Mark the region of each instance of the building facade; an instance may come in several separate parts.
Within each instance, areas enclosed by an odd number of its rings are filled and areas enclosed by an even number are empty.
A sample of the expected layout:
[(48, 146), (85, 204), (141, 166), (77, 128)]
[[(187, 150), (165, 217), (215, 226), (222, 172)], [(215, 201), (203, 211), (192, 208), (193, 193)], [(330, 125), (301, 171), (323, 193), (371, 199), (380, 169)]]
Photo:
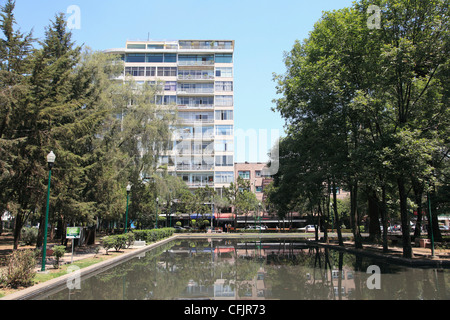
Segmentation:
[(250, 191), (254, 192), (259, 202), (260, 201), (264, 201), (264, 187), (268, 185), (273, 179), (269, 176), (263, 174), (268, 171), (267, 164), (259, 162), (253, 163), (245, 162), (243, 163), (235, 163), (234, 167), (235, 173), (234, 172), (235, 179), (235, 183), (237, 183), (237, 178), (239, 177), (250, 182)]
[(131, 76), (138, 83), (150, 82), (155, 84), (162, 80), (164, 87), (160, 96), (156, 97), (155, 103), (163, 105), (176, 105), (178, 112), (178, 120), (174, 129), (173, 148), (161, 159), (161, 163), (167, 165), (169, 172), (182, 178), (191, 189), (207, 186), (212, 187), (219, 191), (234, 181), (234, 63), (234, 40), (192, 40), (152, 41), (127, 41), (125, 48), (107, 50), (107, 52), (121, 55), (124, 62), (124, 75)]

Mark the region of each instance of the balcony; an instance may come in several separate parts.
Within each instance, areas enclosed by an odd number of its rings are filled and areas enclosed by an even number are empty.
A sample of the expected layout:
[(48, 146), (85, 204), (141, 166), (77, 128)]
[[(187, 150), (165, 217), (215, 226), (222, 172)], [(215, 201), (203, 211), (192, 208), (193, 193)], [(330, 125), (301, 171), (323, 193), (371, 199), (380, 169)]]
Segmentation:
[(214, 80), (214, 74), (178, 74), (178, 80)]
[(178, 65), (181, 66), (213, 66), (215, 62), (213, 61), (215, 60), (199, 61), (195, 60), (192, 60), (188, 61), (178, 61)]
[(178, 86), (177, 90), (177, 94), (213, 94), (214, 92), (214, 88), (179, 88)]
[(195, 109), (214, 109), (214, 105), (212, 104), (196, 104), (192, 103), (194, 104), (180, 104), (176, 107), (179, 109), (184, 109), (182, 110), (188, 109), (186, 110)]
[(183, 171), (213, 171), (214, 169), (214, 165), (212, 164), (201, 164), (203, 165), (197, 164), (186, 164), (182, 163), (176, 165), (176, 170)]

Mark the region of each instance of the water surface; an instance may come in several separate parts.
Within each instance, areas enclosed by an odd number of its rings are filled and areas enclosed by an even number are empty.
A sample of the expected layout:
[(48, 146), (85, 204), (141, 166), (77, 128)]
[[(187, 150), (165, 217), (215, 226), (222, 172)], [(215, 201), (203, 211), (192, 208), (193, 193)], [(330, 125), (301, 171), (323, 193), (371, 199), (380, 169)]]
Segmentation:
[(450, 299), (450, 269), (412, 268), (386, 263), (382, 261), (309, 245), (305, 242), (275, 239), (253, 240), (213, 240), (176, 240), (146, 252), (123, 263), (82, 281), (79, 289), (63, 288), (58, 292), (42, 298), (54, 300), (147, 300), (198, 299), (229, 299), (233, 300), (254, 299), (311, 300), (365, 300), (372, 299), (395, 300), (431, 299), (444, 300)]

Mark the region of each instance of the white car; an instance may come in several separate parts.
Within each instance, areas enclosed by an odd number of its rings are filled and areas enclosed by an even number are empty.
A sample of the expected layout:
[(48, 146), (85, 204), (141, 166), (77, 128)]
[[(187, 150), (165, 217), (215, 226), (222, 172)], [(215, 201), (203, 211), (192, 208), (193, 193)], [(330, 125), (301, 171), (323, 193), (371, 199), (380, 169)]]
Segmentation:
[(313, 225), (308, 225), (302, 228), (298, 228), (299, 231), (310, 232), (315, 232), (315, 226)]

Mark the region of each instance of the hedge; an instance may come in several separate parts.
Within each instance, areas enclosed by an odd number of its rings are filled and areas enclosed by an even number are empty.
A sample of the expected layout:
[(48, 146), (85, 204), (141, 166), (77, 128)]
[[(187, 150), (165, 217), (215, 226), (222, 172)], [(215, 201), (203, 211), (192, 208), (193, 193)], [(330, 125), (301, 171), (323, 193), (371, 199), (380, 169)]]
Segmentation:
[(120, 251), (123, 247), (127, 248), (132, 245), (135, 240), (145, 241), (147, 243), (153, 242), (169, 237), (174, 234), (175, 228), (164, 228), (160, 229), (138, 230), (134, 230), (125, 234), (120, 234), (116, 235), (106, 236), (102, 238), (102, 243), (107, 255), (109, 249), (113, 248), (117, 251)]
[(135, 230), (131, 231), (134, 233), (136, 241), (137, 240), (144, 241), (147, 243), (155, 242), (168, 237), (172, 236), (176, 229), (172, 228), (161, 228), (159, 229)]

